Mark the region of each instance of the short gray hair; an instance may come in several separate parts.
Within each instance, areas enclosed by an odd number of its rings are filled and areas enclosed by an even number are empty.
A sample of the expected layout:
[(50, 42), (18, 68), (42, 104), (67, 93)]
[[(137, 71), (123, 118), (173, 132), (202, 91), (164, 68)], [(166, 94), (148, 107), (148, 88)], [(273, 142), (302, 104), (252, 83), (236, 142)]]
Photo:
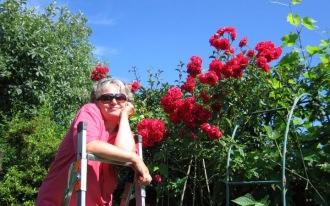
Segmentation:
[(122, 93), (126, 95), (128, 101), (132, 103), (134, 102), (134, 97), (129, 86), (121, 81), (121, 80), (109, 78), (104, 78), (100, 80), (95, 82), (92, 87), (92, 91), (90, 95), (90, 102), (95, 102), (99, 96), (100, 97), (102, 95), (106, 87), (110, 84), (114, 84), (118, 86), (119, 88), (120, 93)]

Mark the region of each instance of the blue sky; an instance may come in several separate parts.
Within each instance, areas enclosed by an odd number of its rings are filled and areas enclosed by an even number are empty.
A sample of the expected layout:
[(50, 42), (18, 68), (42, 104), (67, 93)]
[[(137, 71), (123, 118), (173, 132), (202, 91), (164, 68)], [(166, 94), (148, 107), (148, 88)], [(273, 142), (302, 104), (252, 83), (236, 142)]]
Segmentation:
[[(164, 72), (160, 75), (164, 82), (172, 82), (178, 79), (177, 65), (182, 61), (187, 64), (191, 56), (199, 56), (203, 58), (203, 68), (208, 69), (209, 57), (213, 50), (208, 43), (209, 39), (220, 27), (231, 26), (236, 28), (237, 34), (237, 41), (246, 36), (249, 40), (248, 44), (252, 49), (259, 41), (273, 41), (277, 46), (281, 45), (281, 37), (295, 29), (286, 20), (287, 15), (290, 11), (289, 0), (272, 1), (268, 0), (151, 0), (128, 0), (124, 1), (114, 0), (58, 0), (56, 5), (66, 7), (73, 13), (82, 12), (88, 20), (87, 26), (91, 27), (93, 31), (90, 41), (95, 48), (94, 53), (97, 57), (110, 63), (109, 68), (112, 76), (127, 82), (134, 80), (134, 75), (128, 71), (134, 66), (137, 67), (143, 86), (148, 86), (147, 81), (149, 77), (147, 70), (151, 71), (155, 74), (159, 69)], [(330, 29), (330, 0), (302, 0), (301, 4), (292, 7), (292, 12), (303, 17), (310, 17), (316, 20), (317, 29), (313, 31), (304, 29), (302, 33), (303, 37), (303, 45), (318, 45), (321, 39), (327, 38), (326, 29)], [(28, 6), (39, 6), (43, 7), (49, 4), (51, 0), (28, 0)]]

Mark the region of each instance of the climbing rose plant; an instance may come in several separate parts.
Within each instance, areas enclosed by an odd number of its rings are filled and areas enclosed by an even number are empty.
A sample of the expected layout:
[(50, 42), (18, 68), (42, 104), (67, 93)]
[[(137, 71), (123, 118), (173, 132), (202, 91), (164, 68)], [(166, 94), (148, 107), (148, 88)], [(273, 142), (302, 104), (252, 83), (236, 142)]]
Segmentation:
[[(209, 42), (216, 50), (217, 58), (215, 55), (209, 65), (208, 71), (203, 73), (203, 61), (201, 57), (197, 56), (192, 56), (187, 66), (187, 76), (186, 80), (181, 87), (177, 86), (172, 86), (162, 98), (160, 103), (164, 112), (168, 114), (169, 121), (175, 125), (182, 123), (192, 132), (199, 128), (205, 133), (210, 140), (216, 140), (222, 138), (222, 132), (216, 125), (212, 125), (208, 123), (212, 116), (212, 112), (219, 112), (222, 107), (221, 97), (225, 96), (227, 92), (215, 93), (211, 87), (216, 87), (225, 79), (233, 78), (238, 79), (242, 77), (246, 68), (253, 67), (259, 68), (266, 72), (270, 72), (270, 63), (279, 58), (282, 52), (282, 47), (277, 47), (270, 41), (261, 42), (256, 45), (254, 50), (239, 51), (235, 54), (236, 49), (233, 46), (236, 39), (236, 29), (232, 27), (224, 27), (217, 30), (215, 34), (210, 37)], [(240, 40), (238, 45), (240, 49), (246, 46), (249, 38), (245, 37)], [(203, 89), (195, 92), (197, 83), (200, 87), (209, 89)], [(185, 136), (184, 131), (180, 129), (179, 136)], [(192, 133), (191, 136), (196, 139), (196, 134)], [(210, 86), (205, 88), (203, 85)]]

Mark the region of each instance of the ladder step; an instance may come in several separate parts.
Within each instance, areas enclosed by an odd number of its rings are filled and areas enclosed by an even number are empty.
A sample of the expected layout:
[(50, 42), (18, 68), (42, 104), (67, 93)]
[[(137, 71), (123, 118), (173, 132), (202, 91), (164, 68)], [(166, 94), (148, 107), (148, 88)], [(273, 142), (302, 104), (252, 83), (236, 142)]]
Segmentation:
[(107, 163), (116, 165), (125, 166), (127, 167), (131, 165), (133, 163), (129, 162), (124, 162), (126, 163), (114, 161), (99, 157), (95, 155), (87, 153), (86, 155), (87, 155), (86, 159), (94, 161), (98, 161)]

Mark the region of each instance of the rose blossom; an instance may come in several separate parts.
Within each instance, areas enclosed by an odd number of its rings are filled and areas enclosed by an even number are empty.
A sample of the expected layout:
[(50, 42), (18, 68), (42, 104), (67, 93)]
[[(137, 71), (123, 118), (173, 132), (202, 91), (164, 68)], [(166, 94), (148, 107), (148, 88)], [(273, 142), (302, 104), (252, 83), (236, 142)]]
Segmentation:
[(134, 93), (139, 89), (140, 85), (140, 83), (136, 81), (135, 81), (131, 84), (128, 85), (131, 86), (131, 91)]
[(157, 184), (158, 182), (158, 184), (162, 182), (162, 179), (160, 175), (158, 174), (154, 174), (153, 176), (153, 180), (154, 179)]
[(244, 39), (243, 37), (239, 43), (239, 47), (241, 47), (242, 49), (242, 47), (247, 45), (248, 40), (247, 37), (244, 37)]
[(214, 71), (218, 77), (219, 80), (222, 79), (221, 70), (223, 66), (222, 62), (218, 59), (213, 59), (209, 65), (209, 71)]
[(97, 81), (101, 79), (106, 77), (106, 76), (109, 71), (110, 70), (106, 67), (102, 67), (101, 63), (100, 65), (99, 63), (92, 72), (90, 77), (91, 77), (92, 80)]
[(154, 119), (147, 118), (145, 119), (144, 119), (140, 122), (137, 125), (138, 130), (138, 134), (142, 136), (142, 142), (143, 146), (148, 147), (153, 146), (154, 142), (160, 142), (162, 139), (164, 135), (165, 129), (165, 124), (163, 121)]
[(209, 123), (205, 123), (201, 125), (201, 128), (204, 133), (206, 133), (210, 140), (214, 140), (219, 139), (222, 137), (222, 134), (220, 130), (216, 126), (208, 124)]
[(201, 73), (202, 69), (202, 59), (200, 57), (196, 56), (193, 56), (189, 59), (191, 60), (187, 65), (187, 72), (190, 76), (194, 78), (199, 74)]
[(246, 55), (247, 56), (251, 58), (255, 56), (255, 51), (253, 50), (247, 50)]
[(186, 82), (180, 87), (183, 89), (187, 91), (188, 92), (193, 93), (195, 89), (195, 78), (191, 77), (193, 76), (188, 76)]
[(218, 79), (218, 77), (214, 71), (208, 71), (207, 73), (199, 75), (199, 79), (201, 83), (211, 85), (215, 85), (217, 83)]

